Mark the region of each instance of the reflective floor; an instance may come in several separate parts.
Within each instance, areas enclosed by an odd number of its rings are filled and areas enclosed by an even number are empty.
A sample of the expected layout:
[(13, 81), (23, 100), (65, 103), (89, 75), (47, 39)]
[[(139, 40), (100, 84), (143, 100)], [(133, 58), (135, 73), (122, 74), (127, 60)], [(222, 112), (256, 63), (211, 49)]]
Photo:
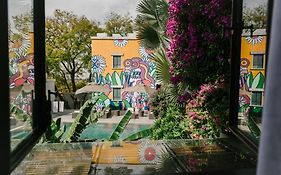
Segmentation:
[(238, 141), (227, 138), (219, 138), (221, 139), (203, 140), (180, 140), (158, 141), (143, 140), (132, 142), (124, 142), (120, 141), (110, 142), (79, 143), (57, 144), (51, 144), (37, 145), (21, 164), (12, 174), (80, 174), (103, 175), (131, 175), (142, 174), (146, 175), (159, 174), (226, 174), (246, 174), (248, 175), (255, 174), (256, 160), (256, 155), (249, 150), (242, 144)]

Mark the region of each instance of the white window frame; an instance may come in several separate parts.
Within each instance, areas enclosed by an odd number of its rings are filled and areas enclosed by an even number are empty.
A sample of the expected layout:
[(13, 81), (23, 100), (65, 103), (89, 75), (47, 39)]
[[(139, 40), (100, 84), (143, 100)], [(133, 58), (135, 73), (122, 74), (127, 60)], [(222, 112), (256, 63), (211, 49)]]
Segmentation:
[[(250, 106), (257, 107), (263, 107), (263, 98), (264, 94), (262, 93), (265, 93), (261, 90), (253, 90), (255, 91), (251, 91), (251, 95)], [(260, 105), (254, 104), (252, 104), (252, 97), (253, 93), (261, 93), (261, 104)]]
[[(251, 52), (252, 58), (252, 69), (259, 70), (264, 70), (265, 68), (265, 53), (263, 52)], [(262, 68), (255, 68), (254, 65), (254, 56), (256, 55), (262, 55), (263, 56), (262, 61), (263, 59), (263, 63)]]
[[(112, 55), (112, 68), (115, 69), (122, 69), (122, 60), (123, 54), (115, 53), (113, 54)], [(114, 57), (120, 57), (120, 65), (117, 66), (119, 67), (115, 67), (114, 62)]]
[[(113, 98), (112, 96), (113, 100), (114, 101), (122, 101), (122, 88), (120, 87), (112, 87), (113, 89), (112, 88)], [(120, 98), (119, 99), (115, 99), (114, 93), (115, 95), (114, 91), (115, 89), (119, 89), (120, 91)]]

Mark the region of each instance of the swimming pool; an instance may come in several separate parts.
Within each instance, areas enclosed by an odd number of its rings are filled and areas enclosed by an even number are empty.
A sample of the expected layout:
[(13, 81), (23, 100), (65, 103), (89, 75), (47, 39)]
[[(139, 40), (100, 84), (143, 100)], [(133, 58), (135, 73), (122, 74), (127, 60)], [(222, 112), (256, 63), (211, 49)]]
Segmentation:
[[(105, 140), (109, 139), (109, 138), (114, 130), (116, 128), (117, 124), (109, 123), (95, 123), (90, 125), (81, 133), (80, 138), (81, 140), (92, 139), (96, 139), (100, 140), (104, 139)], [(121, 133), (120, 138), (121, 140), (127, 137), (132, 134), (137, 132), (148, 128), (152, 126), (148, 124), (129, 124), (125, 127), (124, 132)], [(68, 130), (71, 124), (69, 123), (66, 124)]]
[[(117, 124), (109, 123), (95, 123), (90, 125), (81, 133), (80, 138), (82, 140), (86, 140), (88, 139), (93, 140), (97, 139), (98, 140), (108, 140), (111, 135), (114, 129), (116, 128)], [(137, 132), (148, 128), (152, 126), (148, 124), (128, 124), (125, 128), (124, 132), (122, 134), (121, 132), (120, 138), (121, 140), (127, 137), (132, 134)], [(11, 139), (22, 139), (26, 137), (29, 133), (28, 131), (24, 130), (16, 130), (11, 132)], [(64, 137), (70, 127), (71, 123), (65, 123), (66, 127), (66, 131), (63, 137)]]

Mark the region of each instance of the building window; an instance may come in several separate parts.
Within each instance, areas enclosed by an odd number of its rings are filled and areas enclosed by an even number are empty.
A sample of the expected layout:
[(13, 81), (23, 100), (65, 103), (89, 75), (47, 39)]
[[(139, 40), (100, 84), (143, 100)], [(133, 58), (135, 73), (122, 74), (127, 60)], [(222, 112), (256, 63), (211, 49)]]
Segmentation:
[(121, 67), (121, 55), (113, 55), (113, 69), (120, 69)]
[(113, 88), (113, 101), (121, 101), (121, 88)]
[(252, 92), (251, 105), (257, 106), (261, 106), (262, 104), (262, 92)]
[(264, 68), (264, 54), (254, 54), (253, 57), (253, 68), (262, 69)]

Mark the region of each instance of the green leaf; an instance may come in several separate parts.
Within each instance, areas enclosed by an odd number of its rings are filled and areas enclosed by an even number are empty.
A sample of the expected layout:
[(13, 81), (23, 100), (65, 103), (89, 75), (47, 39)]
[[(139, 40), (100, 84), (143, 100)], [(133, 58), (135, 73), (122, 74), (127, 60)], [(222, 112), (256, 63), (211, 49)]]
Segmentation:
[(254, 89), (260, 89), (264, 88), (264, 76), (260, 71), (255, 77), (252, 84), (251, 88)]
[(65, 138), (61, 141), (65, 142), (69, 142), (78, 141), (78, 139), (85, 128), (87, 127), (88, 123), (87, 124), (88, 119), (91, 115), (92, 109), (95, 105), (99, 98), (97, 97), (93, 98), (95, 99), (90, 99), (86, 101), (82, 107), (81, 107), (79, 112), (74, 121), (70, 127), (67, 133)]
[(117, 72), (115, 70), (112, 75), (112, 85), (117, 86), (117, 85), (121, 85), (121, 81), (119, 76)]
[(111, 84), (112, 82), (112, 78), (110, 74), (108, 73), (105, 78), (107, 82), (107, 84)]
[(165, 51), (163, 47), (161, 47), (154, 53), (153, 60), (155, 61), (156, 65), (156, 79), (161, 83), (168, 84), (170, 81), (171, 76), (169, 72), (170, 66), (170, 64), (165, 53)]
[(251, 118), (249, 115), (248, 126), (248, 127), (253, 135), (257, 138), (261, 137), (260, 136), (260, 132), (261, 133), (260, 129), (257, 124), (254, 120), (252, 116)]
[(123, 139), (123, 141), (132, 141), (144, 138), (150, 136), (152, 133), (152, 128), (148, 128), (143, 130), (142, 130), (127, 137), (128, 138)]
[(109, 139), (110, 141), (117, 140), (119, 139), (120, 135), (124, 130), (126, 126), (130, 120), (132, 115), (132, 112), (131, 111), (127, 111), (126, 113), (118, 124), (114, 131), (113, 132)]
[(249, 88), (251, 88), (253, 83), (253, 74), (251, 73), (247, 75), (247, 84)]

